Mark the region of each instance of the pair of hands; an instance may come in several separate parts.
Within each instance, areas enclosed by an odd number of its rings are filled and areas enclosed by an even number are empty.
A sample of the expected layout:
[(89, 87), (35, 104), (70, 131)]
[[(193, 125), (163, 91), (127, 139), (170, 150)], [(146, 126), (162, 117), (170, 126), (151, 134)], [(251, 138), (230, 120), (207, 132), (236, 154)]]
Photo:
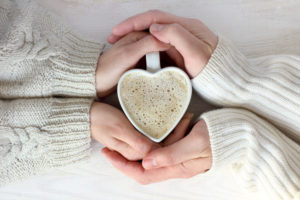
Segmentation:
[[(210, 169), (212, 162), (208, 131), (205, 123), (202, 119), (195, 124), (189, 134), (186, 135), (192, 116), (188, 113), (178, 125), (173, 132), (163, 143), (157, 144), (153, 143), (144, 136), (135, 130), (122, 112), (115, 108), (105, 104), (94, 102), (91, 108), (91, 129), (92, 137), (107, 147), (101, 151), (117, 169), (142, 184), (147, 184), (173, 178), (187, 178), (203, 172)], [(212, 53), (216, 47), (218, 39), (203, 23), (198, 20), (180, 17), (159, 11), (148, 11), (125, 20), (114, 28), (112, 33), (107, 40), (113, 45), (112, 48), (100, 56), (96, 73), (96, 87), (98, 96), (102, 97), (110, 93), (115, 87), (122, 74), (129, 69), (135, 67), (136, 63), (147, 53), (155, 51), (165, 51), (170, 58), (193, 78), (199, 74), (207, 63)], [(150, 34), (139, 31), (150, 29)], [(142, 163), (137, 160), (143, 159)]]

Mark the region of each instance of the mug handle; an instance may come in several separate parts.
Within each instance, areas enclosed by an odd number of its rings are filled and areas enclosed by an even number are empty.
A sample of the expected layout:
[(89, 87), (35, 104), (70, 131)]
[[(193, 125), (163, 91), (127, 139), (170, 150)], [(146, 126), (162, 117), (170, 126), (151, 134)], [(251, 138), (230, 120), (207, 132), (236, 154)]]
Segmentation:
[(147, 68), (146, 68), (148, 72), (154, 73), (160, 70), (161, 69), (160, 62), (160, 56), (159, 52), (154, 52), (146, 54), (146, 64)]

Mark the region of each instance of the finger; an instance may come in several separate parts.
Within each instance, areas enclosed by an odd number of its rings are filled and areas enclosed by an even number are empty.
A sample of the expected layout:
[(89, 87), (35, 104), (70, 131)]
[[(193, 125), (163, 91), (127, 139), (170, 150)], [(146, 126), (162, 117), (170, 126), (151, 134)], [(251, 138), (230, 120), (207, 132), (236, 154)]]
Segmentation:
[(201, 136), (201, 129), (195, 125), (191, 131), (187, 136), (171, 145), (156, 149), (150, 152), (143, 160), (143, 166), (145, 169), (149, 169), (161, 167), (169, 166), (177, 164), (200, 157), (204, 157), (208, 155), (206, 151), (202, 156), (202, 152), (208, 148), (209, 144), (209, 139)]
[(125, 57), (124, 58), (123, 60), (127, 62), (127, 65), (125, 66), (131, 66), (136, 64), (142, 57), (148, 53), (156, 51), (164, 51), (170, 48), (170, 46), (159, 41), (151, 35), (148, 35), (140, 40), (131, 44), (126, 45), (123, 50), (124, 53), (121, 55)]
[(199, 68), (206, 65), (208, 55), (206, 55), (208, 51), (204, 51), (203, 47), (204, 48), (209, 48), (205, 43), (194, 36), (194, 35), (179, 24), (170, 24), (166, 25), (158, 24), (153, 24), (150, 28), (151, 34), (159, 40), (165, 43), (168, 43), (175, 47), (177, 51), (181, 54), (184, 59), (184, 65), (189, 66), (187, 69), (188, 74), (192, 77), (195, 77), (199, 72)]
[(177, 165), (177, 166), (181, 168), (182, 177), (185, 178), (189, 178), (198, 174), (203, 173), (210, 169), (212, 164), (212, 159), (211, 157), (207, 157), (203, 158), (199, 157), (201, 158), (198, 158), (186, 161)]
[(166, 139), (163, 143), (164, 146), (170, 145), (176, 142), (182, 138), (183, 138), (187, 131), (191, 121), (193, 117), (193, 113), (186, 113), (174, 130), (172, 134), (166, 138)]
[(132, 148), (131, 146), (124, 142), (115, 138), (113, 144), (110, 149), (114, 150), (118, 152), (127, 159), (130, 160), (141, 160), (145, 155), (145, 153), (140, 153), (142, 152), (138, 151), (137, 150)]
[(180, 23), (185, 26), (184, 18), (173, 15), (172, 14), (156, 10), (152, 10), (147, 12), (146, 12), (136, 15), (125, 20), (113, 28), (112, 33), (109, 37), (109, 41), (110, 43), (114, 43), (123, 36), (133, 31), (139, 31), (147, 29), (151, 26), (152, 23), (160, 23), (164, 24), (175, 23), (175, 22)]
[(123, 37), (122, 39), (115, 43), (115, 46), (119, 46), (128, 44), (138, 41), (144, 37), (148, 35), (149, 35), (149, 33), (138, 31), (140, 32), (132, 32)]
[(113, 44), (117, 42), (117, 41), (123, 37), (119, 36), (117, 36), (112, 34), (107, 37), (107, 42), (110, 42), (108, 43)]
[[(141, 163), (133, 161), (129, 161), (125, 159), (122, 155), (117, 152), (109, 150), (108, 148), (104, 148), (103, 147), (102, 152), (106, 158), (110, 161), (112, 165), (127, 176), (128, 176), (136, 180), (141, 180), (145, 177), (143, 177), (144, 170), (141, 164)], [(143, 182), (138, 181), (141, 183)]]
[(183, 57), (184, 58), (188, 55), (193, 55), (195, 44), (199, 43), (198, 42), (198, 39), (188, 31), (180, 25), (175, 23), (173, 24), (164, 25), (162, 24), (155, 24), (151, 25), (150, 30), (151, 34), (161, 41), (168, 44), (169, 43), (176, 48)]
[(105, 156), (112, 164), (112, 165), (127, 176), (135, 180), (141, 184), (147, 184), (151, 183), (158, 182), (172, 178), (179, 178), (182, 176), (181, 173), (181, 167), (177, 166), (172, 167), (155, 169), (151, 170), (145, 170), (140, 162), (126, 160), (122, 155), (117, 152), (105, 148), (101, 151)]
[(159, 145), (151, 141), (145, 136), (140, 133), (133, 128), (131, 128), (129, 129), (123, 130), (122, 134), (117, 135), (115, 136), (116, 138), (124, 143), (126, 143), (128, 147), (131, 147), (128, 149), (134, 150), (140, 154), (143, 157), (149, 152), (154, 149), (158, 147), (159, 147)]
[(113, 35), (120, 36), (125, 35), (130, 32), (135, 31), (139, 31), (147, 29), (151, 26), (152, 23), (173, 23), (179, 19), (180, 17), (171, 14), (156, 10), (153, 10), (138, 14), (127, 19), (122, 22), (113, 28), (112, 33)]
[[(116, 129), (112, 129), (111, 126), (106, 127), (102, 127), (102, 130), (98, 132), (100, 133), (104, 133), (106, 132), (110, 134), (103, 134), (100, 136), (101, 134), (96, 134), (96, 135), (95, 139), (102, 144), (110, 148), (119, 152), (125, 157), (130, 160), (135, 160), (142, 159), (150, 150), (154, 149), (154, 146), (159, 144), (153, 143), (140, 133), (135, 130), (132, 126), (128, 120), (127, 123), (125, 121), (124, 125), (119, 127), (115, 126)], [(115, 133), (113, 132), (117, 133), (119, 134), (113, 134)], [(111, 131), (114, 130), (114, 132)]]
[(197, 37), (201, 39), (207, 43), (211, 48), (211, 49), (215, 49), (215, 45), (217, 44), (217, 38), (214, 33), (209, 30), (208, 27), (203, 24), (200, 20), (188, 18), (177, 16), (172, 14), (157, 10), (150, 10), (150, 11), (138, 14), (125, 20), (113, 28), (111, 35), (108, 37), (108, 41), (112, 44), (116, 42), (125, 35), (133, 31), (139, 31), (147, 29), (154, 23), (163, 24), (169, 24), (178, 23)]
[(116, 168), (124, 174), (129, 177), (135, 180), (141, 184), (148, 184), (162, 181), (173, 178), (188, 178), (197, 174), (203, 172), (207, 170), (209, 166), (209, 160), (207, 163), (207, 158), (200, 158), (188, 161), (183, 164), (179, 164), (174, 166), (164, 167), (156, 169), (145, 170), (142, 166), (140, 162), (130, 161), (127, 160), (121, 155), (117, 152), (112, 151), (106, 148), (101, 150), (105, 156), (112, 164)]

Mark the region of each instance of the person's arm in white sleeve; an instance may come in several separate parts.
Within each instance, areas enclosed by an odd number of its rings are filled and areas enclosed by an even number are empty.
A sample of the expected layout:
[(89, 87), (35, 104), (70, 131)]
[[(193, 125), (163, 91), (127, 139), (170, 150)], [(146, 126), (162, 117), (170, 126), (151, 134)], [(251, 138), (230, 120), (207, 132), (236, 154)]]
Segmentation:
[(192, 81), (194, 89), (204, 98), (213, 103), (226, 107), (240, 107), (245, 108), (265, 118), (279, 128), (289, 137), (293, 139), (296, 143), (300, 143), (300, 56), (292, 55), (275, 55), (249, 60), (230, 42), (221, 36), (217, 46), (208, 63), (202, 71)]
[(40, 6), (34, 1), (12, 1), (4, 0), (0, 2), (0, 51), (0, 99), (7, 99), (58, 96), (81, 97), (96, 97), (95, 78), (95, 73), (99, 56), (105, 45), (95, 41), (86, 39), (74, 31), (67, 25), (61, 22), (62, 20)]

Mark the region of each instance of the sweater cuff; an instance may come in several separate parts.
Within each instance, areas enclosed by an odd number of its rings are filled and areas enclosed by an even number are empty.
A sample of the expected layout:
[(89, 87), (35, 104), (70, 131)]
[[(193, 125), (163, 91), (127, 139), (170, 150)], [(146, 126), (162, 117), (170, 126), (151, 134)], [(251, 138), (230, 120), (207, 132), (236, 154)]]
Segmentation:
[(72, 163), (88, 158), (90, 153), (90, 120), (89, 115), (90, 111), (90, 107), (93, 101), (92, 99), (84, 99), (79, 98), (77, 99), (53, 99), (52, 108), (46, 125), (42, 127), (42, 131), (47, 133), (48, 138), (46, 144), (48, 148), (48, 152), (47, 154), (49, 165), (53, 167), (66, 165)]
[(54, 56), (49, 59), (54, 63), (53, 68), (52, 92), (53, 94), (58, 95), (66, 96), (87, 97), (96, 97), (96, 93), (95, 74), (99, 57), (104, 48), (105, 45), (91, 40), (86, 40), (81, 36), (70, 31), (63, 35), (62, 39), (59, 43), (57, 49), (59, 56)]
[(196, 77), (192, 79), (192, 83), (193, 87), (199, 95), (208, 100), (216, 104), (223, 105), (229, 98), (231, 102), (235, 100), (231, 99), (238, 99), (236, 94), (244, 83), (245, 82), (244, 78), (250, 75), (242, 70), (238, 70), (242, 68), (241, 67), (249, 65), (246, 57), (229, 41), (223, 37), (219, 36), (218, 44), (210, 59), (208, 63), (202, 71)]
[(262, 191), (266, 193), (273, 199), (291, 199), (298, 198), (299, 186), (299, 158), (296, 156), (299, 155), (299, 145), (285, 136), (276, 128), (256, 115), (246, 110), (240, 109), (229, 109), (221, 109), (205, 113), (201, 117), (206, 123), (210, 137), (210, 141), (213, 161), (211, 171), (219, 170), (225, 166), (230, 166), (240, 182), (243, 186), (252, 191)]
[(202, 118), (206, 123), (208, 130), (210, 138), (210, 143), (212, 152), (212, 156), (213, 160), (212, 167), (210, 171), (214, 171), (224, 167), (225, 166), (242, 161), (242, 157), (246, 154), (247, 140), (246, 136), (247, 132), (246, 132), (245, 122), (242, 118), (243, 118), (243, 113), (237, 109), (219, 109), (202, 114), (200, 118)]

